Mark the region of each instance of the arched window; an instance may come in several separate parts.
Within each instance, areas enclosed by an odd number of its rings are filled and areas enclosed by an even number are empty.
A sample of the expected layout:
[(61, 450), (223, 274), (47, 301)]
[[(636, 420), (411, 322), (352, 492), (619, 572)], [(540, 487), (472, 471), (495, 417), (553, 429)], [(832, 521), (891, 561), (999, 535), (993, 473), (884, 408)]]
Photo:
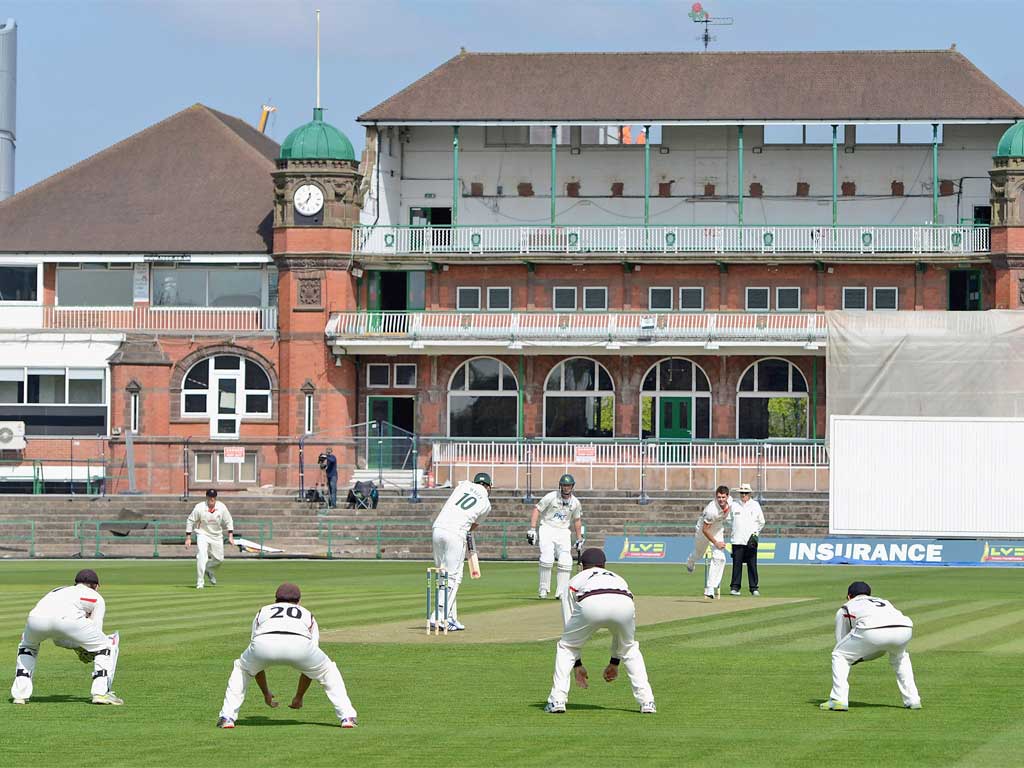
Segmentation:
[(271, 383), (269, 375), (258, 363), (235, 355), (216, 355), (195, 363), (187, 372), (182, 382), (181, 409), (182, 416), (205, 417), (211, 419), (211, 435), (225, 437), (238, 436), (240, 421), (248, 418), (261, 419), (269, 418), (271, 414)]
[(546, 437), (612, 437), (614, 433), (614, 389), (611, 377), (606, 368), (594, 360), (586, 358), (571, 358), (556, 365), (549, 374), (545, 383), (544, 418)]
[(787, 360), (774, 358), (759, 360), (746, 370), (740, 380), (737, 393), (737, 436), (742, 439), (787, 438), (806, 438), (808, 433), (808, 390), (806, 380), (798, 368)]
[(512, 370), (505, 364), (493, 358), (480, 357), (469, 360), (459, 366), (450, 378), (448, 398), (448, 411), (449, 417), (448, 434), (452, 437), (516, 437), (518, 433), (518, 385)]
[(643, 380), (640, 397), (641, 437), (668, 439), (709, 438), (711, 434), (711, 389), (708, 377), (701, 367), (689, 360), (682, 358), (669, 358), (660, 361), (648, 370)]

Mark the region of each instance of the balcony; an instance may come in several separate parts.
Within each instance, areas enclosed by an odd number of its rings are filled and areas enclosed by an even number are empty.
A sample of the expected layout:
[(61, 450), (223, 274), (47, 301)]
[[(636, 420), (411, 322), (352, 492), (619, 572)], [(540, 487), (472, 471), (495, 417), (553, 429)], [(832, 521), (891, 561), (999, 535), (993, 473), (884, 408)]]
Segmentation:
[(353, 252), (366, 255), (516, 254), (522, 256), (538, 254), (662, 254), (764, 254), (846, 254), (868, 256), (879, 254), (981, 254), (990, 251), (988, 226), (859, 226), (855, 225), (711, 226), (700, 225), (666, 226), (543, 225), (525, 226), (483, 226), (465, 225), (457, 227), (359, 227), (354, 231)]
[(56, 330), (74, 332), (117, 331), (171, 335), (253, 333), (277, 333), (277, 307), (153, 307), (147, 304), (138, 304), (130, 307), (91, 307), (23, 306), (4, 310), (0, 328), (11, 330)]
[(671, 313), (605, 312), (597, 313), (515, 312), (355, 312), (332, 314), (325, 332), (335, 350), (359, 347), (361, 352), (386, 354), (409, 350), (427, 350), (431, 353), (473, 353), (529, 350), (534, 353), (584, 349), (637, 353), (646, 350), (665, 352), (701, 349), (712, 351), (727, 347), (734, 353), (771, 348), (778, 352), (804, 353), (808, 351), (821, 353), (828, 337), (824, 313)]

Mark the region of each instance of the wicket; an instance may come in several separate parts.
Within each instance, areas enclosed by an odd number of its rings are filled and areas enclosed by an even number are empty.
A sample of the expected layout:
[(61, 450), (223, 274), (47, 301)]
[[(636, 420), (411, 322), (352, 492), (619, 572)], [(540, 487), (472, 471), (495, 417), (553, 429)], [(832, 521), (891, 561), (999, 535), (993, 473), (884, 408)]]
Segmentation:
[[(426, 632), (429, 637), (432, 626), (435, 635), (441, 634), (443, 625), (443, 634), (448, 635), (448, 621), (449, 607), (448, 603), (449, 587), (449, 578), (448, 573), (444, 568), (428, 567), (426, 571)], [(442, 610), (442, 592), (443, 594), (443, 613)]]

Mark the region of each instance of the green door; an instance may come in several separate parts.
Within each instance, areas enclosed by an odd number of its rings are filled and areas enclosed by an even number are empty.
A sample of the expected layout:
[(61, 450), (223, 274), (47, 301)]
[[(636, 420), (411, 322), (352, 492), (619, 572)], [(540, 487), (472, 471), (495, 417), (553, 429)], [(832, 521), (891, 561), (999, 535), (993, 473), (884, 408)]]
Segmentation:
[(392, 443), (393, 403), (391, 397), (368, 397), (368, 420), (371, 422), (367, 429), (367, 469), (390, 469), (392, 465)]
[(666, 439), (688, 439), (692, 437), (692, 398), (660, 396), (659, 401), (659, 438)]

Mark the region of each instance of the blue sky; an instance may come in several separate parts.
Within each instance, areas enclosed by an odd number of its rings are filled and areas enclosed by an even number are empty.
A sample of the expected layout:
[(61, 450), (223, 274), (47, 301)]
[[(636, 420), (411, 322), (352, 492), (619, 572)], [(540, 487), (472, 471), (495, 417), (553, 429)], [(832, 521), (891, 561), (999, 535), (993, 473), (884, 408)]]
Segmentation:
[[(698, 29), (686, 16), (693, 0), (444, 0), (339, 2), (335, 0), (0, 0), (0, 18), (14, 17), (19, 26), (18, 97), (16, 190), (22, 189), (198, 101), (255, 123), (262, 103), (269, 101), (278, 108), (268, 132), (277, 142), (310, 117), (314, 101), (313, 9), (322, 9), (322, 99), (328, 118), (362, 148), (363, 135), (354, 118), (465, 48), (476, 51), (562, 51), (699, 50)], [(733, 16), (735, 25), (718, 29), (714, 50), (938, 49), (956, 47), (1019, 101), (1024, 102), (1024, 75), (1020, 67), (1020, 31), (1024, 26), (1024, 1), (954, 2), (947, 0), (841, 0), (704, 0), (703, 6), (715, 16)]]

